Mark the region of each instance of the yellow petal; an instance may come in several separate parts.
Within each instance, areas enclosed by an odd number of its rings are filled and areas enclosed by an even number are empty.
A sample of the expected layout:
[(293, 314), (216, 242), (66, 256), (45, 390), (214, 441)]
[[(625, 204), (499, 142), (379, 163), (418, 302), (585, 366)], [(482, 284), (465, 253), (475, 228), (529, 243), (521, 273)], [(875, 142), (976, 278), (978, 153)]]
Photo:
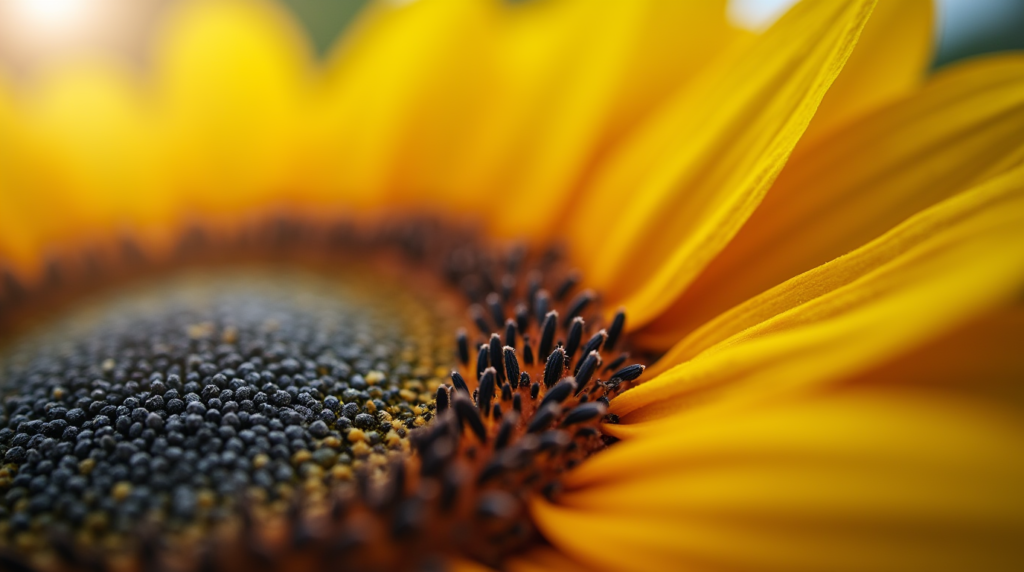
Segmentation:
[(1024, 428), (1019, 418), (973, 404), (918, 392), (878, 391), (846, 392), (697, 421), (683, 415), (634, 440), (623, 442), (585, 462), (566, 477), (566, 491), (553, 504), (537, 499), (532, 510), (541, 531), (555, 547), (599, 570), (691, 570), (867, 571), (1014, 570), (1024, 564), (1018, 541), (1024, 533), (1024, 498), (1018, 491), (1024, 472), (1024, 457), (1019, 454)]
[(403, 207), (473, 215), (500, 207), (503, 216), (491, 217), (496, 232), (536, 239), (566, 201), (596, 152), (700, 67), (718, 47), (733, 37), (725, 26), (723, 2), (684, 3), (648, 0), (601, 4), (581, 0), (512, 4), (457, 0), (427, 0), (396, 8), (382, 5), (371, 11), (334, 57), (328, 108), (329, 141), (337, 168), (330, 184), (338, 189), (378, 196), (382, 193)]
[(795, 152), (759, 208), (733, 240), (690, 287), (638, 338), (642, 344), (663, 349), (722, 311), (785, 280), (850, 251), (876, 237), (914, 213), (961, 190), (1024, 157), (1024, 58), (1020, 53), (972, 61), (942, 73), (918, 93)]
[(318, 135), (323, 156), (320, 167), (327, 192), (344, 193), (363, 206), (390, 201), (404, 207), (423, 192), (446, 190), (445, 172), (462, 168), (456, 160), (465, 152), (466, 134), (479, 123), (495, 88), (496, 75), (490, 63), (498, 3), (459, 0), (427, 0), (404, 4), (379, 2), (371, 6), (331, 56)]
[(0, 140), (0, 202), (3, 206), (0, 210), (0, 271), (13, 273), (25, 280), (38, 276), (40, 269), (38, 233), (33, 231), (29, 214), (30, 205), (21, 203), (32, 196), (27, 190), (29, 183), (26, 179), (30, 158), (26, 156), (28, 141), (22, 122), (21, 113), (12, 85), (0, 73), (0, 133), (4, 133)]
[(693, 83), (656, 115), (609, 160), (573, 213), (574, 232), (589, 238), (586, 249), (580, 247), (575, 255), (583, 264), (587, 279), (607, 295), (612, 307), (622, 302), (629, 309), (633, 327), (650, 321), (689, 283), (742, 226), (776, 176), (813, 115), (816, 106), (850, 54), (874, 2), (809, 1), (798, 5), (746, 48), (714, 66), (708, 76)]
[(824, 98), (802, 141), (806, 143), (829, 131), (858, 117), (882, 104), (908, 94), (923, 83), (929, 70), (933, 54), (935, 22), (933, 0), (881, 0), (873, 12), (850, 58)]
[(129, 234), (141, 245), (159, 237), (166, 243), (165, 221), (173, 218), (172, 197), (160, 192), (159, 179), (155, 171), (155, 150), (149, 111), (130, 71), (105, 62), (81, 62), (47, 70), (27, 90), (17, 113), (18, 128), (10, 132), (11, 163), (5, 170), (10, 194), (3, 199), (4, 209), (16, 219), (12, 230), (32, 238), (23, 245), (22, 255), (40, 260), (61, 250), (101, 247)]
[(940, 338), (859, 375), (843, 385), (860, 386), (912, 386), (945, 393), (960, 398), (984, 399), (1004, 407), (1016, 408), (1018, 412), (1024, 410), (1024, 354), (1020, 348), (1024, 335), (1024, 299), (1017, 299), (1007, 307), (999, 307), (946, 334)]
[(291, 185), (297, 159), (303, 153), (303, 105), (309, 101), (309, 52), (302, 36), (283, 8), (266, 1), (220, 0), (197, 0), (175, 7), (159, 39), (156, 52), (157, 88), (166, 148), (162, 154), (165, 161), (165, 177), (175, 193), (197, 215), (238, 214), (279, 197)]
[(543, 239), (552, 233), (561, 238), (561, 218), (574, 211), (574, 196), (583, 178), (601, 158), (602, 153), (710, 61), (739, 35), (725, 25), (725, 2), (678, 2), (670, 0), (636, 0), (628, 2), (594, 2), (590, 0), (570, 0), (521, 7), (507, 28), (499, 65), (513, 71), (519, 99), (511, 104), (523, 121), (513, 125), (513, 144), (503, 149), (501, 171), (484, 181), (485, 189), (513, 198), (502, 206), (503, 216), (496, 218), (498, 234)]
[[(919, 214), (864, 247), (788, 281), (730, 310), (685, 339), (664, 358), (659, 370), (680, 363), (616, 399), (612, 409), (629, 423), (659, 419), (681, 410), (726, 408), (799, 394), (857, 374), (929, 342), (1016, 298), (1024, 281), (1024, 168), (1020, 168), (972, 190), (947, 200)], [(637, 431), (624, 425), (608, 427), (619, 434)]]
[(151, 233), (153, 238), (159, 238), (156, 231), (175, 219), (176, 199), (168, 193), (156, 170), (156, 142), (154, 136), (153, 111), (131, 71), (104, 65), (93, 65), (54, 70), (33, 93), (29, 116), (34, 134), (46, 147), (42, 150), (61, 172), (59, 187), (38, 186), (39, 194), (57, 194), (46, 198), (46, 211), (36, 213), (35, 220), (54, 218), (67, 227), (66, 241), (80, 240), (90, 233), (106, 239), (129, 235), (143, 243)]

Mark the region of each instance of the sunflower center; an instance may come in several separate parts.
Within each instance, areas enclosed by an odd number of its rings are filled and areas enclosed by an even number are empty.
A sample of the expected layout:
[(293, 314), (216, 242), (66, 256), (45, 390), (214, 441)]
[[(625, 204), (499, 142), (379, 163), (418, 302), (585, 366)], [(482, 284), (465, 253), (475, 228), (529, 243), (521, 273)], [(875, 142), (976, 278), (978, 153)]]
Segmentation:
[[(120, 565), (127, 570), (168, 569), (321, 569), (325, 564), (363, 570), (415, 569), (457, 555), (496, 565), (520, 548), (543, 541), (532, 525), (528, 508), (531, 497), (558, 494), (560, 475), (609, 443), (600, 430), (609, 402), (644, 370), (613, 353), (624, 323), (621, 313), (603, 329), (589, 328), (583, 317), (594, 314), (596, 295), (577, 287), (575, 274), (567, 272), (552, 282), (551, 256), (531, 257), (516, 249), (497, 254), (466, 244), (426, 250), (424, 241), (393, 231), (371, 242), (378, 254), (381, 243), (401, 253), (397, 274), (341, 256), (343, 270), (207, 269), (151, 280), (89, 303), (18, 339), (0, 355), (0, 455), (0, 558), (45, 570)], [(435, 275), (409, 288), (407, 276)], [(457, 301), (456, 290), (471, 301), (467, 314)]]

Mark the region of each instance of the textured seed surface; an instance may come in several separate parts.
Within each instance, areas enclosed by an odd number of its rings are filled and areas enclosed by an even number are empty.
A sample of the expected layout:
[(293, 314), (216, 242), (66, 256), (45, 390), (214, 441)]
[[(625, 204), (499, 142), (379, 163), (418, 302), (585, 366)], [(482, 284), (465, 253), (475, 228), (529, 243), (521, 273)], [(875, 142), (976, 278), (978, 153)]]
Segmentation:
[(201, 529), (227, 517), (240, 500), (261, 499), (269, 507), (299, 487), (330, 487), (332, 481), (352, 479), (353, 470), (384, 465), (389, 457), (408, 451), (408, 432), (430, 420), (433, 397), (451, 362), (450, 325), (410, 294), (360, 277), (328, 278), (304, 274), (227, 271), (149, 285), (117, 298), (98, 302), (0, 352), (0, 534), (3, 544), (25, 547), (47, 543), (49, 524), (56, 522), (95, 542), (130, 533), (143, 522), (163, 530)]
[[(521, 247), (487, 245), (460, 231), (438, 232), (437, 225), (410, 223), (363, 233), (344, 225), (326, 232), (276, 232), (301, 228), (275, 225), (267, 238), (271, 259), (286, 254), (290, 264), (269, 272), (230, 272), (217, 262), (217, 248), (244, 248), (253, 237), (212, 245), (211, 261), (186, 248), (182, 263), (197, 255), (206, 272), (129, 291), (114, 288), (117, 298), (96, 301), (74, 292), (76, 313), (31, 334), (19, 330), (16, 347), (0, 348), (0, 566), (32, 571), (357, 570), (431, 570), (452, 556), (500, 568), (508, 556), (545, 541), (532, 521), (528, 505), (538, 496), (557, 497), (564, 473), (615, 442), (601, 425), (618, 422), (607, 405), (641, 376), (644, 367), (631, 362), (627, 347), (615, 348), (626, 319), (621, 311), (609, 325), (602, 317), (600, 297), (587, 290), (576, 293), (580, 275), (564, 265), (556, 249), (533, 252)], [(0, 319), (39, 319), (12, 298), (0, 301)], [(42, 289), (31, 298), (38, 309), (49, 295)], [(301, 263), (315, 274), (293, 271)]]

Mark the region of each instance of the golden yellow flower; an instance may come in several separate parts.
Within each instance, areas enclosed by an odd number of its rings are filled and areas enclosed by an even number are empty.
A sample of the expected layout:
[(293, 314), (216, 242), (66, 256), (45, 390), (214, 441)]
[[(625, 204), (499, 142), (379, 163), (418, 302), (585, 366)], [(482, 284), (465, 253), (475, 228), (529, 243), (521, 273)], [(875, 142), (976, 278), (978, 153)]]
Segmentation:
[[(932, 15), (928, 1), (804, 0), (760, 35), (732, 29), (721, 2), (551, 0), (520, 3), (444, 0), (375, 3), (320, 66), (292, 22), (271, 3), (235, 0), (196, 0), (173, 9), (155, 43), (150, 72), (140, 75), (104, 61), (49, 70), (28, 87), (0, 78), (0, 258), (7, 273), (0, 308), (11, 346), (2, 365), (0, 563), (17, 570), (151, 569), (419, 569), (437, 565), (459, 570), (808, 570), (1018, 570), (1024, 567), (1024, 305), (1024, 54), (981, 57), (930, 75)], [(100, 309), (106, 320), (53, 345), (22, 326), (54, 303)], [(108, 285), (115, 302), (79, 303), (89, 285), (155, 274), (163, 286), (140, 297)], [(209, 268), (230, 258), (256, 259), (264, 271), (226, 278)], [(468, 319), (449, 306), (462, 287), (475, 302)], [(173, 295), (212, 296), (208, 316)], [(202, 263), (198, 279), (170, 279), (174, 267)], [(465, 320), (453, 358), (446, 328)], [(617, 343), (637, 357), (618, 359)]]

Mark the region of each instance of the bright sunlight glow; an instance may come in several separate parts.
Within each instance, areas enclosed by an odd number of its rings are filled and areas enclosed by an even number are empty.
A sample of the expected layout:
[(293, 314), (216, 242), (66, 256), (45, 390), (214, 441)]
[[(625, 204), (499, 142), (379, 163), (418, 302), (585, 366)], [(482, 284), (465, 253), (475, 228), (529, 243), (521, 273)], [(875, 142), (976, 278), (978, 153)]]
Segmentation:
[(31, 28), (35, 33), (47, 34), (67, 31), (83, 24), (88, 14), (89, 0), (7, 0), (11, 5), (11, 16), (21, 22), (24, 27)]

